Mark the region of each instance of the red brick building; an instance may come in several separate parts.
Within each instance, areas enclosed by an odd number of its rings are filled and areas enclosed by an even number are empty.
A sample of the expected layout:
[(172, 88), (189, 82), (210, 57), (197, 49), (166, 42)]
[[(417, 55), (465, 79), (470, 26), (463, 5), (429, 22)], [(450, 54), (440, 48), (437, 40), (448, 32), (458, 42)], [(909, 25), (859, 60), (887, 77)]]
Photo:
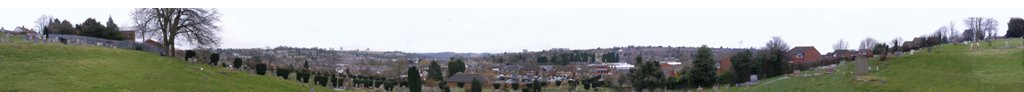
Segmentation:
[(133, 41), (134, 43), (135, 39), (135, 35), (136, 37), (135, 33), (136, 35), (135, 31), (120, 31), (120, 32), (123, 36), (124, 38), (125, 36), (125, 40), (123, 41)]
[(816, 62), (821, 58), (821, 54), (812, 46), (797, 46), (792, 49), (788, 52), (787, 57), (789, 57), (790, 62), (796, 64), (807, 63), (812, 62)]
[(725, 53), (720, 53), (716, 55), (715, 55), (714, 59), (717, 61), (715, 67), (717, 68), (716, 73), (721, 74), (725, 73), (726, 72), (731, 72), (733, 69), (731, 59), (732, 56), (736, 54), (736, 53), (727, 52)]
[(833, 57), (842, 59), (853, 58), (855, 57), (855, 55), (854, 51), (848, 50), (836, 50), (832, 52)]

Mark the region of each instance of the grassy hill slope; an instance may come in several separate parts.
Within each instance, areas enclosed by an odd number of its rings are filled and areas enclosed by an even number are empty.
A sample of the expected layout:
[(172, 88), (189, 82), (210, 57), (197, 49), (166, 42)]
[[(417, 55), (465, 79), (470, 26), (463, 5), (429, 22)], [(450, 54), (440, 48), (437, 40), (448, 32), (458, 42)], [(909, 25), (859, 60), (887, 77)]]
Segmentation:
[[(10, 43), (0, 43), (0, 92), (15, 91), (44, 92), (65, 91), (98, 91), (103, 92), (126, 91), (161, 91), (184, 92), (235, 92), (239, 91), (250, 92), (295, 92), (308, 91), (308, 86), (298, 82), (280, 79), (269, 76), (263, 76), (200, 64), (192, 64), (176, 59), (138, 51), (96, 47), (84, 47), (55, 44), (33, 44), (22, 41)], [(327, 92), (332, 90), (319, 86), (315, 88), (319, 92)]]
[[(867, 77), (878, 80), (874, 81), (857, 81), (853, 74), (845, 74), (841, 73), (818, 76), (763, 79), (761, 83), (755, 86), (734, 88), (727, 91), (749, 92), (754, 91), (787, 92), (802, 91), (829, 92), (849, 92), (880, 91), (943, 92), (1011, 92), (1024, 91), (1024, 67), (1024, 50), (1018, 47), (1023, 40), (999, 40), (993, 41), (991, 46), (983, 43), (981, 49), (971, 50), (969, 45), (959, 44), (946, 44), (936, 47), (933, 52), (919, 51), (911, 55), (897, 57), (884, 61), (879, 61), (877, 57), (869, 60), (870, 65), (880, 67), (878, 71), (873, 71)], [(837, 69), (843, 72), (853, 72), (853, 63), (842, 65)], [(806, 74), (814, 73), (819, 71), (802, 72)]]

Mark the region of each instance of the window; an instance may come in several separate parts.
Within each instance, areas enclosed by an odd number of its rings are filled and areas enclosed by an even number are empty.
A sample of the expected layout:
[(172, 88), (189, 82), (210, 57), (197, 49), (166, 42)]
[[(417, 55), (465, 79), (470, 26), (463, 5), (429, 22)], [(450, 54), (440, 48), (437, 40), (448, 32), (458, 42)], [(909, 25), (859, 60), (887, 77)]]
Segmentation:
[(715, 67), (717, 68), (721, 68), (721, 67), (720, 63), (722, 62), (716, 62)]

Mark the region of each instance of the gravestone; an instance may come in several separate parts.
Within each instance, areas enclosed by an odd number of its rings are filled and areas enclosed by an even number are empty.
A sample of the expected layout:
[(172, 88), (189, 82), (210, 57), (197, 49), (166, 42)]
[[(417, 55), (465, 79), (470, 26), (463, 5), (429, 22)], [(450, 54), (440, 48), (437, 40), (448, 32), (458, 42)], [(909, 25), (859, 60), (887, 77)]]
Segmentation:
[(717, 86), (713, 86), (712, 88), (712, 92), (719, 92), (719, 87)]
[(855, 75), (867, 75), (869, 71), (869, 67), (868, 65), (867, 58), (860, 58), (856, 59), (854, 63), (855, 63)]
[(758, 79), (757, 75), (750, 75), (750, 81), (756, 83), (758, 82)]

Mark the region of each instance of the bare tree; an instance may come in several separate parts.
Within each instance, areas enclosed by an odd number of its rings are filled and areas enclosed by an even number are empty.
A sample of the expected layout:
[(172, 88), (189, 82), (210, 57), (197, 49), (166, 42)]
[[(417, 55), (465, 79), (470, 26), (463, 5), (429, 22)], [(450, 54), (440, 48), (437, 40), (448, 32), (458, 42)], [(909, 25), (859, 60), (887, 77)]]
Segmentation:
[(861, 42), (859, 49), (863, 49), (862, 50), (866, 49), (870, 49), (874, 48), (875, 45), (878, 44), (878, 41), (874, 39), (869, 37), (870, 38), (867, 38)]
[(960, 39), (957, 34), (958, 34), (957, 29), (956, 31), (954, 22), (951, 21), (949, 25), (948, 24), (948, 29), (949, 33), (947, 39), (951, 41), (952, 42), (959, 42), (956, 40)]
[(786, 51), (790, 48), (788, 46), (780, 37), (776, 36), (777, 37), (772, 37), (772, 41), (771, 39), (767, 44), (766, 42), (766, 47), (771, 50), (779, 50)]
[(42, 32), (39, 34), (49, 34), (47, 33), (46, 33), (45, 29), (51, 22), (55, 18), (49, 15), (42, 15), (35, 21), (36, 25), (36, 29), (38, 32)]
[(173, 57), (174, 53), (175, 43), (179, 41), (184, 42), (199, 47), (214, 47), (219, 44), (220, 38), (216, 35), (220, 30), (216, 22), (219, 22), (220, 15), (216, 9), (186, 8), (138, 8), (133, 13), (133, 18), (136, 23), (135, 27), (145, 35), (159, 38), (167, 48)]
[(999, 25), (997, 21), (993, 18), (989, 17), (969, 17), (965, 19), (964, 20), (964, 25), (970, 29), (974, 29), (976, 31), (987, 33), (986, 35), (990, 37), (984, 37), (985, 39), (989, 38), (993, 36), (995, 36), (995, 31), (998, 30), (997, 27)]
[(945, 39), (950, 39), (952, 38), (944, 38), (949, 34), (945, 34), (948, 33), (950, 31), (949, 27), (945, 26), (943, 26), (938, 29), (936, 31), (933, 35), (938, 36), (941, 40), (941, 41), (945, 42), (947, 40)]
[(838, 43), (836, 43), (833, 47), (833, 49), (838, 50), (844, 50), (848, 49), (848, 41), (847, 43), (844, 39), (840, 39)]

